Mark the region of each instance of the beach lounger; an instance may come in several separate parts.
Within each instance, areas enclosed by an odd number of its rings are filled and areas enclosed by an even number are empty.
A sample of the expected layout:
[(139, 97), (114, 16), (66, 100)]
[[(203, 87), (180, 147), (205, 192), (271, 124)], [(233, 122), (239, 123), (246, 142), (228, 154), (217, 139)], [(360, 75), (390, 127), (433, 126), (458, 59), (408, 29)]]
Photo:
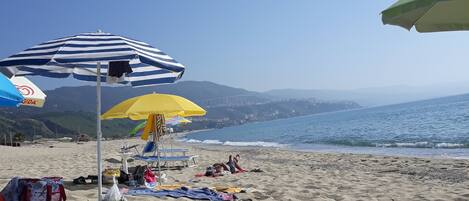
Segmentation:
[[(192, 155), (194, 156), (160, 156), (160, 162), (182, 162), (185, 167), (191, 167), (189, 164), (190, 161), (192, 161), (193, 165), (191, 166), (195, 166), (197, 164), (195, 159), (199, 156), (196, 155)], [(146, 162), (150, 164), (152, 164), (158, 162), (158, 156), (140, 156), (138, 155), (133, 157), (136, 160), (138, 160)]]
[(159, 153), (182, 153), (182, 154), (184, 157), (189, 150), (188, 149), (180, 148), (171, 148), (173, 149), (167, 148), (162, 149), (158, 150), (161, 152)]
[[(196, 155), (189, 156), (187, 155), (188, 149), (179, 148), (173, 149), (163, 148), (165, 149), (159, 149), (160, 155), (160, 162), (164, 163), (165, 166), (168, 162), (179, 162), (179, 161), (183, 163), (184, 167), (191, 167), (196, 165), (196, 161), (195, 159), (199, 157)], [(150, 141), (145, 146), (142, 151), (141, 155), (135, 155), (133, 158), (136, 160), (144, 161), (151, 165), (152, 164), (158, 161), (157, 157), (156, 144)], [(182, 156), (167, 156), (166, 153), (182, 153)], [(148, 153), (154, 153), (150, 156), (146, 156), (144, 155)], [(193, 165), (189, 165), (189, 161), (193, 161)]]
[[(167, 153), (182, 153), (183, 156), (185, 156), (188, 151), (189, 153), (189, 150), (184, 148), (163, 148), (158, 151), (163, 155), (165, 155)], [(153, 155), (156, 155), (156, 147), (154, 143), (152, 142), (147, 142), (147, 143), (141, 153), (141, 155), (143, 156), (148, 153), (153, 153)], [(132, 148), (134, 148), (136, 149), (133, 145)], [(140, 153), (140, 152), (137, 151), (137, 153)]]

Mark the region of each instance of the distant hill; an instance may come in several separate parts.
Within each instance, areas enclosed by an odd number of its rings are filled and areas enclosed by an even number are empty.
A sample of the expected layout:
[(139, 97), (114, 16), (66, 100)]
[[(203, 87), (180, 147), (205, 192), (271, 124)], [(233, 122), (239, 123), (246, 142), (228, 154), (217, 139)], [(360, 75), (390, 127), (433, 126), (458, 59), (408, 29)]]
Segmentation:
[[(237, 125), (249, 122), (270, 120), (289, 117), (357, 108), (361, 106), (353, 102), (347, 101), (320, 101), (311, 98), (298, 100), (293, 98), (281, 98), (266, 94), (204, 81), (183, 81), (175, 84), (150, 87), (135, 88), (127, 87), (102, 87), (103, 112), (119, 102), (132, 97), (152, 93), (164, 93), (180, 95), (191, 100), (205, 108), (208, 112), (206, 116), (193, 119), (193, 123), (175, 129), (184, 130), (215, 128)], [(81, 86), (77, 87), (63, 87), (44, 92), (48, 95), (44, 108), (20, 107), (21, 108), (0, 109), (0, 138), (9, 131), (24, 134), (28, 139), (35, 135), (41, 135), (45, 137), (75, 136), (79, 133), (84, 133), (93, 136), (96, 128), (95, 122), (96, 118), (95, 110), (96, 106), (96, 89), (92, 86)], [(127, 132), (137, 123), (124, 119), (122, 120), (103, 121), (103, 136), (108, 137), (115, 137), (128, 136)]]
[[(152, 93), (165, 93), (179, 95), (189, 99), (204, 107), (230, 105), (240, 105), (253, 104), (270, 101), (265, 95), (260, 93), (248, 91), (243, 89), (230, 87), (205, 81), (183, 81), (175, 84), (136, 88), (126, 87), (103, 87), (102, 90), (103, 111), (122, 101), (132, 97)], [(92, 86), (80, 86), (78, 87), (62, 87), (54, 90), (46, 91), (48, 97), (44, 108), (40, 109), (31, 109), (32, 112), (69, 111), (85, 111), (94, 112), (96, 107), (96, 89)]]
[(366, 88), (350, 90), (317, 90), (313, 89), (309, 90), (293, 89), (281, 89), (271, 90), (263, 93), (266, 95), (281, 98), (292, 98), (296, 99), (313, 98), (320, 100), (336, 101), (347, 100), (355, 102), (363, 106), (375, 106), (409, 102), (428, 99), (448, 96), (469, 93), (469, 83), (447, 83), (445, 84), (441, 84), (425, 86), (394, 86), (382, 87)]

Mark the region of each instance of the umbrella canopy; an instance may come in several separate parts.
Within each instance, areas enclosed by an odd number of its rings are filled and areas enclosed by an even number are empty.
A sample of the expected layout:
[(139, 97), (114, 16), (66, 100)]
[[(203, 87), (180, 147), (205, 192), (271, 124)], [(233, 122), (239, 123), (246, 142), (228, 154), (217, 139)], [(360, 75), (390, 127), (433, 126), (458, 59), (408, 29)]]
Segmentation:
[(130, 137), (133, 137), (137, 135), (137, 133), (142, 132), (145, 127), (147, 123), (147, 121), (144, 121), (140, 123), (135, 127), (131, 130), (129, 131)]
[(11, 82), (7, 77), (0, 73), (0, 106), (18, 106), (22, 103), (24, 98), (18, 90)]
[(188, 116), (202, 116), (206, 114), (205, 110), (196, 104), (189, 100), (179, 96), (167, 94), (150, 94), (136, 97), (124, 101), (114, 106), (100, 117), (103, 119), (128, 118), (135, 120), (141, 120), (146, 119), (152, 114), (163, 114), (165, 118), (177, 116), (187, 117)]
[(384, 24), (388, 24), (400, 26), (409, 30), (414, 26), (418, 32), (429, 32), (452, 31), (469, 30), (469, 1), (465, 0), (400, 0), (382, 12), (382, 20)]
[(33, 83), (28, 79), (25, 77), (15, 77), (17, 76), (10, 78), (11, 81), (16, 87), (19, 91), (24, 97), (24, 101), (23, 101), (22, 105), (28, 106), (39, 107), (43, 107), (43, 106), (45, 102), (46, 96), (41, 89), (40, 89)]
[(6, 67), (8, 71), (4, 69), (2, 72), (17, 75), (38, 75), (50, 77), (63, 78), (72, 75), (76, 79), (88, 81), (96, 81), (97, 69), (97, 62), (101, 62), (101, 80), (105, 82), (107, 73), (108, 65), (109, 61), (128, 61), (133, 72), (128, 75), (122, 83), (131, 83), (132, 86), (143, 86), (168, 83), (172, 83), (181, 77), (184, 71), (185, 67), (161, 51), (143, 42), (108, 33), (84, 33), (45, 42), (25, 50), (0, 61), (0, 67)]
[(178, 116), (171, 118), (166, 121), (166, 124), (171, 125), (177, 125), (183, 123), (191, 123), (192, 121), (186, 118)]

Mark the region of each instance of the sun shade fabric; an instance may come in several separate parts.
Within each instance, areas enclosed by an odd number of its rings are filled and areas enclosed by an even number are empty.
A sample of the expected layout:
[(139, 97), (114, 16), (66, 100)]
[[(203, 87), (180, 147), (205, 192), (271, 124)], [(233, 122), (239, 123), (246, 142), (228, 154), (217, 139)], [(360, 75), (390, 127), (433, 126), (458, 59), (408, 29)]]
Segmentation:
[(22, 76), (20, 77), (15, 76), (15, 77), (10, 78), (10, 81), (15, 85), (19, 92), (23, 95), (24, 99), (24, 100), (21, 105), (28, 106), (39, 107), (43, 107), (44, 104), (46, 99), (46, 94), (38, 87), (28, 79), (27, 78)]
[(18, 106), (23, 102), (24, 98), (18, 90), (13, 84), (7, 77), (0, 73), (0, 107), (5, 106)]
[(144, 128), (143, 134), (141, 135), (141, 139), (144, 140), (148, 140), (150, 133), (152, 133), (156, 131), (155, 123), (156, 119), (155, 115), (149, 115), (147, 121), (147, 123)]
[(138, 132), (139, 132), (143, 129), (144, 129), (147, 123), (146, 121), (139, 123), (138, 125), (131, 130), (129, 131), (130, 137), (132, 137), (136, 136)]
[(114, 106), (109, 110), (102, 115), (102, 119), (129, 118), (133, 120), (141, 120), (146, 119), (152, 114), (163, 114), (167, 118), (178, 116), (186, 117), (189, 116), (202, 116), (206, 114), (205, 110), (196, 104), (189, 100), (179, 96), (168, 94), (150, 94), (136, 97), (124, 101)]
[(400, 0), (387, 9), (382, 12), (382, 20), (384, 24), (389, 24), (403, 27), (409, 30), (414, 26), (418, 32), (429, 32), (452, 31), (469, 30), (469, 0)]
[(114, 61), (128, 61), (133, 72), (129, 74), (122, 83), (124, 84), (129, 83), (133, 86), (146, 86), (159, 84), (172, 83), (181, 78), (185, 70), (184, 66), (163, 52), (143, 42), (120, 36), (107, 33), (85, 33), (49, 41), (35, 46), (0, 61), (0, 68), (3, 67), (2, 72), (8, 72), (17, 76), (24, 75), (37, 75), (49, 77), (63, 78), (72, 75), (76, 79), (88, 81), (96, 81), (96, 71), (97, 62), (101, 62), (101, 80), (106, 82), (106, 77), (108, 73), (108, 63)]

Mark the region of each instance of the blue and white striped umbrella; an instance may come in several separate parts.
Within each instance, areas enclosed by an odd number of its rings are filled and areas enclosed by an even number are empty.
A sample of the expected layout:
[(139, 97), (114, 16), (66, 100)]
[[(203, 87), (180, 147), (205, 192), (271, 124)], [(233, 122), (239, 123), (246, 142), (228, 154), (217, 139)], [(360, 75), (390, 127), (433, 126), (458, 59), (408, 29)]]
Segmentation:
[(88, 81), (96, 81), (96, 67), (97, 62), (101, 62), (101, 81), (106, 80), (108, 61), (120, 61), (125, 60), (129, 62), (133, 72), (126, 77), (124, 83), (130, 82), (132, 86), (145, 86), (159, 84), (172, 83), (179, 79), (184, 73), (185, 67), (163, 52), (151, 46), (146, 43), (120, 36), (107, 33), (86, 33), (62, 38), (45, 42), (25, 50), (0, 61), (0, 68), (7, 67), (11, 73), (17, 76), (26, 75), (37, 75), (49, 77), (63, 78), (72, 75), (76, 79)]
[[(181, 78), (184, 72), (185, 67), (161, 51), (143, 42), (107, 33), (86, 33), (68, 37), (66, 37), (46, 42), (25, 50), (0, 61), (0, 72), (7, 73), (18, 76), (25, 75), (37, 75), (49, 77), (63, 78), (72, 75), (76, 79), (88, 81), (96, 81), (97, 91), (97, 150), (98, 172), (98, 195), (102, 194), (102, 176), (101, 141), (102, 137), (100, 113), (101, 113), (101, 81), (105, 81), (109, 62), (114, 61), (128, 61), (133, 72), (129, 74), (123, 82), (126, 83), (130, 82), (132, 86), (146, 86), (159, 84), (172, 83)], [(97, 79), (99, 73), (102, 79)], [(101, 200), (101, 196), (98, 196), (98, 200)]]

